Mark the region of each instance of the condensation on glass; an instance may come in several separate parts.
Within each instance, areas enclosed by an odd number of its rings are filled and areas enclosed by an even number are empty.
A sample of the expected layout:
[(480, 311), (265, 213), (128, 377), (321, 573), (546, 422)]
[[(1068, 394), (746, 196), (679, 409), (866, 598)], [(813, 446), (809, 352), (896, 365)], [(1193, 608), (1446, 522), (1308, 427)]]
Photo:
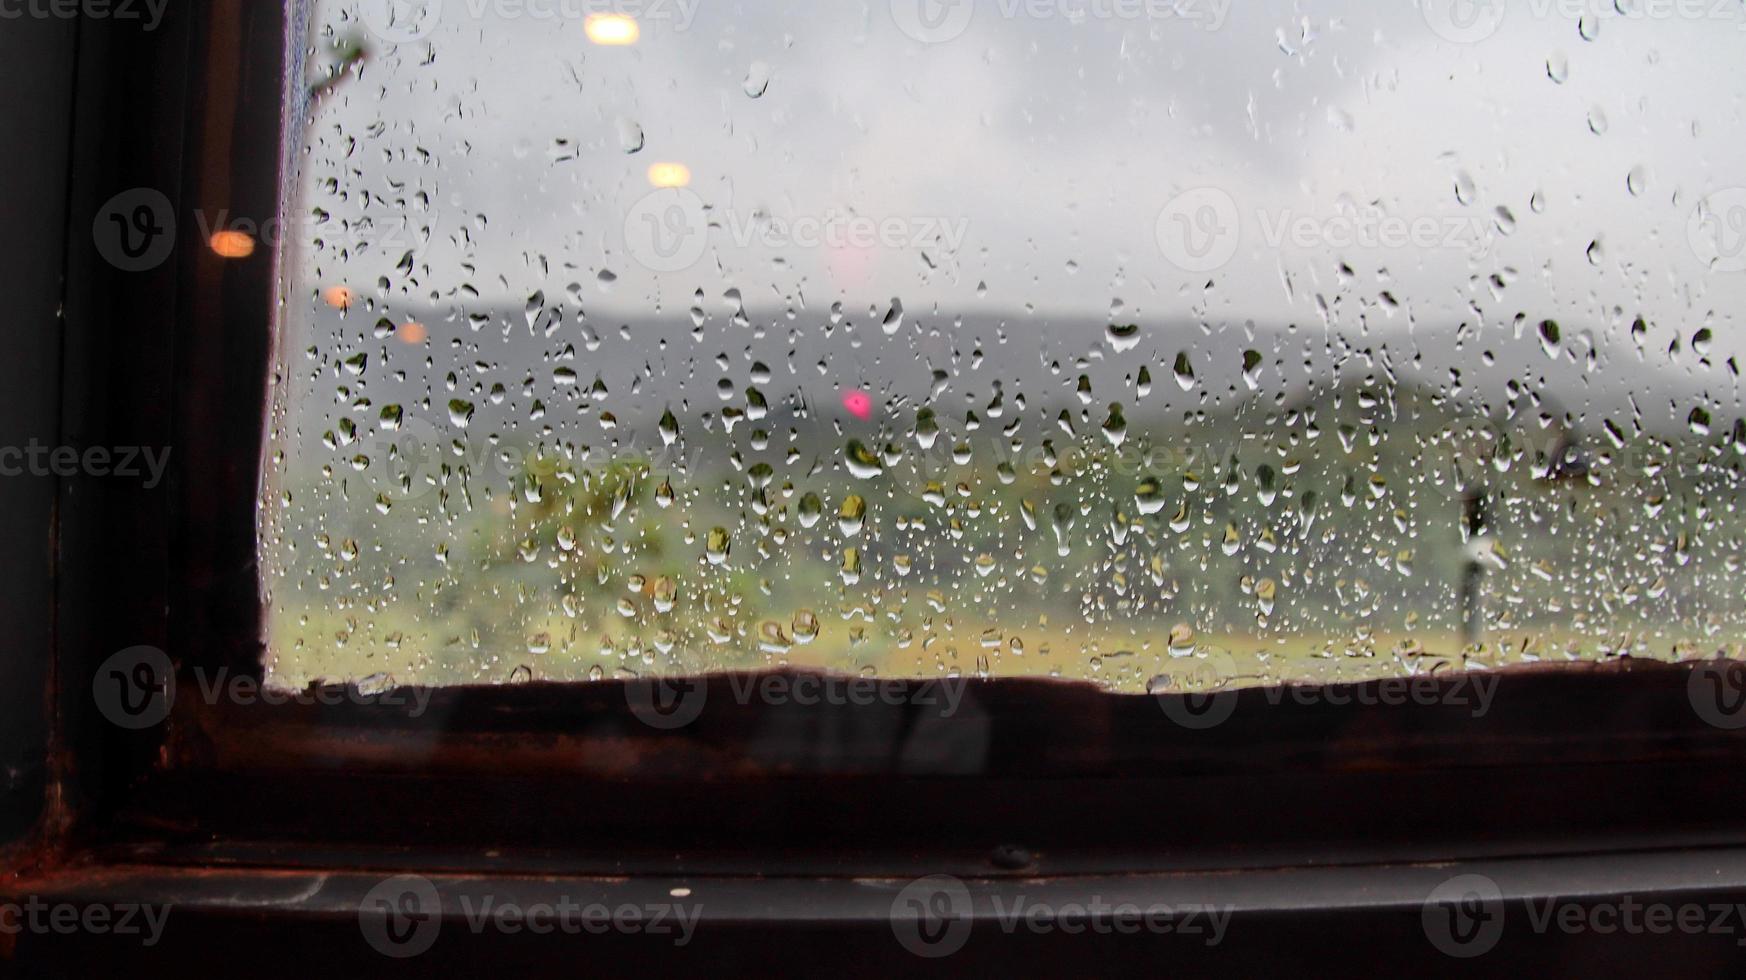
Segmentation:
[(1739, 6), (1383, 4), (1061, 3), (380, 3), (316, 3), (294, 97), (281, 326), (261, 527), (272, 678), (446, 683), (605, 678), (793, 665), (889, 676), (1041, 675), (1096, 680), (1123, 691), (1382, 676), (1540, 660), (1706, 656), (1738, 649), (1743, 624), (1739, 316), (1746, 307), (1746, 82)]

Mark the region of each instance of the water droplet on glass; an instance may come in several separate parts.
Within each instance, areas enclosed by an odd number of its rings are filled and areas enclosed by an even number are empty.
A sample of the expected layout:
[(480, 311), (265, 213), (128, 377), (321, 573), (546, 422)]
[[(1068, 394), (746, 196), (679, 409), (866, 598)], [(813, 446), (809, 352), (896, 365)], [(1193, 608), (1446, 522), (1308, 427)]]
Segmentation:
[(890, 306), (882, 321), (882, 328), (887, 337), (895, 334), (902, 328), (904, 317), (904, 308), (900, 299), (893, 298)]
[(640, 152), (645, 146), (645, 135), (642, 126), (635, 120), (625, 117), (620, 117), (617, 122), (617, 131), (621, 149), (628, 154), (634, 154)]
[(1179, 387), (1185, 392), (1190, 391), (1195, 387), (1196, 380), (1189, 354), (1184, 351), (1178, 353), (1175, 359), (1173, 373)]
[(743, 89), (746, 95), (754, 99), (762, 97), (768, 89), (770, 82), (772, 70), (768, 63), (759, 60), (752, 63), (743, 82)]
[(1548, 77), (1557, 84), (1564, 84), (1569, 78), (1569, 65), (1567, 56), (1560, 50), (1548, 57), (1546, 65)]

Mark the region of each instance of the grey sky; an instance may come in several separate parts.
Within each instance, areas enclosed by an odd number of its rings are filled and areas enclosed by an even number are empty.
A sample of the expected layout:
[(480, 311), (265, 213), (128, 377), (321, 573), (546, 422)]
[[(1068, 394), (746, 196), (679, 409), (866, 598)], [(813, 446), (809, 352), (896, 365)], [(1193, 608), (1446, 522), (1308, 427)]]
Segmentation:
[[(369, 0), (322, 0), (316, 30), (366, 37), (374, 52), (360, 73), (311, 110), (306, 201), (337, 216), (433, 228), (412, 276), (395, 273), (404, 245), (339, 255), (304, 249), (291, 305), (295, 321), (317, 286), (342, 281), (395, 316), (516, 310), (535, 291), (557, 301), (574, 282), (590, 311), (680, 316), (700, 289), (713, 316), (733, 289), (757, 315), (797, 309), (821, 323), (834, 302), (863, 319), (899, 297), (913, 316), (987, 318), (1046, 311), (1049, 342), (1073, 357), (1072, 323), (1091, 350), (1111, 317), (1154, 325), (1204, 319), (1220, 330), (1300, 324), (1360, 343), (1387, 340), (1407, 363), (1415, 331), (1435, 337), (1466, 321), (1489, 333), (1552, 317), (1601, 351), (1601, 386), (1656, 402), (1694, 388), (1731, 413), (1738, 392), (1722, 361), (1737, 350), (1746, 272), (1709, 268), (1690, 231), (1700, 199), (1746, 181), (1741, 72), (1746, 39), (1739, 1), (1640, 2), (1520, 0), (1472, 23), (1449, 20), (1460, 0), (1230, 4), (1221, 0), (977, 0), (962, 33), (934, 44), (913, 35), (917, 0), (617, 3), (640, 17), (641, 41), (625, 48), (590, 44), (581, 15), (607, 7), (601, 0), (447, 0), (429, 35), (394, 45), (372, 34), (357, 14)], [(626, 219), (650, 191), (646, 169), (658, 161), (684, 162), (713, 225), (701, 260), (675, 273), (646, 269), (626, 243)], [(1184, 270), (1160, 241), (1161, 217), (1183, 193), (1208, 187), (1229, 196), (1238, 220), (1232, 255), (1212, 271)], [(757, 221), (841, 223), (845, 214), (900, 222), (916, 236), (867, 249), (735, 242)], [(1409, 245), (1367, 247), (1351, 237), (1383, 228), (1415, 236)], [(1689, 337), (1706, 325), (1715, 333), (1707, 364), (1689, 355)], [(1642, 354), (1625, 333), (1639, 314), (1655, 327)], [(1449, 40), (1450, 25), (1485, 34), (1481, 40)], [(768, 74), (767, 90), (751, 98), (747, 78)], [(410, 216), (393, 201), (428, 194)], [(956, 248), (932, 235), (942, 228), (964, 236)], [(363, 206), (362, 189), (388, 202)]]

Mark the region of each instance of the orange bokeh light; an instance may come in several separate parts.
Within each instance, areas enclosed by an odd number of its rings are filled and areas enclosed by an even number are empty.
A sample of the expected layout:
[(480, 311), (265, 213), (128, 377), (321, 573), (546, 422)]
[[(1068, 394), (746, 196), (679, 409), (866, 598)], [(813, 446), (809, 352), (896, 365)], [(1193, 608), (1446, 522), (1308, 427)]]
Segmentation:
[(402, 342), (411, 345), (421, 344), (428, 339), (428, 330), (424, 325), (415, 321), (409, 321), (400, 325), (396, 332), (396, 338)]
[(216, 255), (228, 259), (242, 259), (250, 257), (255, 251), (255, 239), (245, 232), (233, 230), (222, 230), (213, 233), (209, 240), (209, 246)]
[(640, 38), (640, 26), (636, 20), (631, 17), (620, 14), (594, 14), (587, 17), (584, 24), (585, 32), (590, 41), (596, 44), (610, 46), (622, 46), (635, 44)]
[(322, 294), (324, 302), (331, 307), (342, 310), (349, 309), (355, 301), (355, 294), (347, 287), (340, 285), (327, 287)]

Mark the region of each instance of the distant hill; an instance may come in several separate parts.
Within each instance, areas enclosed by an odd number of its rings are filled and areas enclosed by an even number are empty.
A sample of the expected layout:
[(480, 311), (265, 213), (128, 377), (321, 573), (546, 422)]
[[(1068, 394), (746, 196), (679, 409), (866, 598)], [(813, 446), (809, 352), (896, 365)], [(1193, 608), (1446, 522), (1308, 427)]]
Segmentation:
[[(734, 312), (717, 300), (705, 303), (701, 326), (687, 310), (656, 316), (560, 299), (529, 308), (431, 308), (398, 313), (386, 324), (416, 319), (429, 333), (425, 345), (378, 337), (380, 314), (323, 310), (301, 324), (289, 342), (294, 420), (305, 426), (328, 425), (337, 397), (310, 386), (359, 386), (375, 404), (431, 402), (432, 421), (444, 418), (451, 398), (473, 405), (472, 430), (527, 435), (535, 401), (547, 409), (541, 424), (562, 433), (578, 426), (597, 442), (598, 414), (608, 411), (624, 427), (651, 425), (665, 410), (686, 421), (742, 401), (748, 386), (760, 389), (775, 416), (800, 410), (847, 421), (841, 395), (856, 388), (869, 392), (879, 413), (908, 417), (925, 404), (947, 419), (990, 414), (990, 404), (1048, 419), (1065, 410), (1102, 416), (1110, 403), (1120, 403), (1130, 424), (1148, 428), (1197, 418), (1257, 417), (1343, 389), (1365, 386), (1416, 390), (1445, 409), (1500, 414), (1540, 399), (1580, 418), (1603, 416), (1665, 436), (1680, 433), (1693, 404), (1706, 403), (1719, 424), (1732, 422), (1734, 381), (1730, 365), (1708, 363), (1665, 330), (1636, 338), (1563, 326), (1544, 330), (1537, 321), (1351, 334), (1312, 324), (1273, 326), (1142, 321), (1129, 349), (1117, 351), (1106, 320), (1041, 312), (953, 317), (910, 309), (888, 333), (888, 309)], [(332, 364), (362, 352), (370, 362), (357, 379)], [(313, 382), (303, 352), (313, 346), (330, 366)], [(1150, 374), (1150, 393), (1140, 398), (1137, 383), (1142, 367)]]

